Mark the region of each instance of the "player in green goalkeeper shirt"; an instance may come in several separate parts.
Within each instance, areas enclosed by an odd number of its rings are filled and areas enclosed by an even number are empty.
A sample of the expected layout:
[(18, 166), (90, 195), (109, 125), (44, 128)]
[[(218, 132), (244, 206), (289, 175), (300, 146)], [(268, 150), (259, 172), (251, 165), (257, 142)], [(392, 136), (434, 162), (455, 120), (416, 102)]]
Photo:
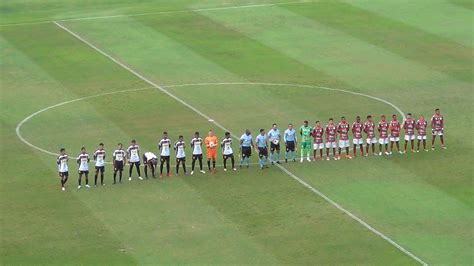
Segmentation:
[(311, 161), (310, 156), (312, 147), (311, 134), (312, 128), (308, 125), (308, 121), (304, 121), (304, 125), (300, 127), (300, 130), (299, 130), (301, 138), (301, 157), (300, 162), (303, 162), (304, 158), (304, 154), (306, 151), (307, 157), (307, 161), (309, 162)]

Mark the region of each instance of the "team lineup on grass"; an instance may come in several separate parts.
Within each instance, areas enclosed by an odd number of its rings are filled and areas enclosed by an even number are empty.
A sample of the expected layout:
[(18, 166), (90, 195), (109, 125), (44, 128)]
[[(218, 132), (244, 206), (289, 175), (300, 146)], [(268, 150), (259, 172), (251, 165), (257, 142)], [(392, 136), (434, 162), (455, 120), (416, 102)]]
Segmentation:
[[(349, 132), (352, 131), (353, 156), (356, 157), (358, 147), (361, 156), (376, 155), (391, 155), (396, 147), (398, 153), (403, 154), (407, 152), (409, 143), (412, 152), (419, 152), (422, 145), (423, 151), (428, 151), (426, 144), (426, 133), (428, 123), (422, 115), (416, 120), (412, 117), (411, 113), (407, 113), (405, 120), (400, 124), (396, 114), (392, 115), (392, 120), (388, 122), (383, 114), (376, 128), (372, 116), (368, 114), (366, 122), (362, 122), (359, 115), (351, 126), (344, 116), (337, 125), (331, 117), (326, 126), (322, 127), (320, 121), (316, 121), (314, 127), (309, 126), (308, 121), (304, 121), (298, 133), (290, 123), (282, 136), (285, 148), (285, 162), (291, 161), (296, 162), (297, 145), (300, 141), (300, 162), (304, 162), (305, 154), (307, 162), (316, 161), (319, 155), (319, 160), (324, 160), (324, 148), (326, 152), (326, 160), (330, 160), (330, 149), (334, 160), (341, 160), (344, 149), (346, 159), (351, 159), (350, 150)], [(246, 129), (244, 133), (240, 138), (239, 148), (240, 168), (250, 166), (250, 159), (253, 149), (258, 153), (260, 169), (268, 168), (267, 159), (273, 164), (280, 164), (280, 143), (282, 135), (275, 122), (267, 133), (264, 129), (260, 129), (255, 141), (250, 130)], [(200, 173), (205, 174), (203, 167), (203, 143), (206, 148), (208, 170), (215, 174), (218, 149), (220, 146), (222, 154), (224, 171), (227, 171), (227, 164), (229, 159), (233, 171), (236, 171), (231, 133), (227, 131), (219, 146), (218, 138), (211, 129), (204, 141), (196, 131), (190, 143), (192, 150), (192, 161), (190, 174), (193, 176), (197, 161)], [(159, 158), (152, 152), (145, 152), (140, 160), (140, 150), (136, 140), (132, 140), (130, 145), (125, 151), (121, 142), (112, 154), (114, 171), (113, 176), (113, 184), (121, 183), (125, 164), (129, 162), (129, 181), (131, 181), (134, 166), (138, 175), (138, 179), (143, 180), (140, 169), (141, 160), (143, 161), (145, 176), (148, 180), (148, 167), (154, 179)], [(157, 145), (160, 152), (160, 178), (163, 178), (163, 171), (166, 166), (166, 176), (170, 176), (170, 162), (172, 146), (176, 153), (175, 175), (179, 175), (180, 165), (187, 176), (185, 148), (187, 144), (181, 134), (173, 146), (167, 132), (163, 132), (162, 138)], [(95, 166), (94, 186), (97, 186), (100, 175), (100, 185), (104, 186), (105, 159), (106, 155), (104, 144), (100, 143), (93, 155)], [(90, 156), (87, 152), (84, 146), (76, 159), (78, 166), (78, 189), (82, 188), (82, 177), (85, 177), (85, 187), (90, 188), (89, 181), (89, 170)], [(444, 131), (444, 120), (438, 107), (431, 119), (432, 139), (430, 148), (434, 151), (436, 137), (439, 136), (442, 149), (446, 148), (443, 137)], [(65, 186), (69, 177), (68, 156), (65, 148), (61, 148), (57, 161), (59, 175), (61, 182), (61, 190), (66, 191)], [(400, 149), (400, 137), (402, 127), (404, 131), (404, 149)], [(378, 154), (376, 150), (376, 143), (379, 143)], [(364, 142), (364, 132), (367, 137)], [(378, 141), (376, 136), (378, 130)], [(415, 137), (417, 141), (415, 148)]]

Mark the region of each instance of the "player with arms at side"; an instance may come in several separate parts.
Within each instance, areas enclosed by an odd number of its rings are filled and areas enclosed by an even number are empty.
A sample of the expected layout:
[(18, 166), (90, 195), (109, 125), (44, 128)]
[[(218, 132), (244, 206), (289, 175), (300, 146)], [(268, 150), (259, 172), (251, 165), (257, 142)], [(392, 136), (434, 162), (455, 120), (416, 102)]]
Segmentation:
[(243, 164), (246, 163), (246, 167), (249, 168), (250, 164), (250, 159), (252, 151), (254, 148), (253, 138), (249, 129), (246, 129), (244, 134), (240, 137), (241, 161), (240, 159), (240, 168), (242, 168)]
[(359, 146), (361, 155), (362, 157), (364, 154), (363, 143), (364, 143), (362, 135), (362, 131), (364, 130), (364, 126), (361, 122), (361, 120), (360, 116), (356, 116), (356, 121), (352, 124), (353, 144), (353, 153), (354, 157), (356, 157), (357, 151), (357, 146)]
[(129, 159), (129, 179), (127, 180), (131, 181), (132, 179), (132, 174), (133, 168), (135, 165), (139, 180), (143, 180), (140, 173), (140, 161), (139, 150), (139, 146), (136, 142), (136, 140), (132, 139), (131, 144), (127, 149), (127, 155)]
[(426, 135), (427, 121), (425, 120), (423, 115), (420, 115), (420, 117), (416, 122), (415, 129), (416, 127), (417, 133), (417, 151), (415, 152), (419, 152), (420, 150), (420, 142), (423, 142), (423, 148), (427, 153), (428, 149), (426, 147)]
[(432, 150), (435, 150), (435, 144), (436, 136), (439, 136), (440, 141), (443, 149), (447, 148), (444, 142), (444, 119), (440, 112), (440, 108), (436, 108), (438, 109), (435, 109), (435, 114), (433, 115), (431, 119), (432, 135)]
[(167, 177), (171, 176), (170, 173), (170, 155), (171, 141), (168, 137), (168, 133), (166, 131), (164, 132), (163, 133), (162, 138), (159, 142), (158, 144), (158, 148), (160, 152), (160, 178), (163, 178), (163, 167), (166, 162), (167, 173)]
[(396, 115), (394, 115), (396, 114), (392, 115), (392, 122), (391, 120), (389, 125), (390, 133), (390, 154), (394, 153), (393, 152), (393, 145), (396, 144), (397, 150), (401, 155), (403, 153), (400, 149), (399, 143), (401, 126)]
[(383, 149), (383, 145), (385, 148), (385, 154), (388, 155), (390, 154), (388, 150), (389, 136), (388, 134), (389, 126), (388, 122), (386, 120), (386, 116), (384, 115), (381, 116), (381, 122), (380, 120), (378, 125), (379, 139), (379, 155), (382, 155)]
[(349, 132), (350, 126), (347, 122), (345, 118), (346, 117), (341, 117), (341, 122), (339, 123), (337, 127), (337, 131), (339, 134), (339, 140), (338, 157), (339, 161), (342, 157), (342, 148), (345, 148), (346, 152), (345, 158), (349, 159), (353, 158), (350, 156), (349, 149), (350, 145), (349, 140)]
[(143, 154), (143, 158), (144, 168), (145, 178), (148, 179), (148, 168), (150, 168), (152, 173), (152, 177), (155, 178), (156, 178), (155, 174), (155, 170), (157, 166), (157, 157), (154, 153), (150, 152), (146, 152)]
[[(280, 156), (280, 145), (281, 135), (276, 123), (274, 123), (268, 133), (268, 137), (270, 142), (270, 160), (272, 165), (275, 163), (280, 164), (279, 160)], [(275, 158), (275, 154), (276, 156), (276, 161)]]
[(372, 116), (370, 115), (367, 116), (367, 120), (364, 124), (364, 131), (367, 135), (366, 146), (366, 152), (365, 156), (368, 156), (369, 152), (369, 146), (371, 146), (372, 154), (373, 155), (377, 155), (375, 151), (375, 146), (377, 142), (377, 140), (375, 134), (375, 124), (372, 119)]
[(287, 164), (288, 160), (288, 159), (293, 160), (294, 163), (296, 161), (297, 139), (296, 132), (294, 128), (293, 129), (293, 124), (289, 124), (287, 129), (286, 129), (284, 133), (285, 153), (285, 161)]
[(231, 132), (225, 132), (225, 136), (221, 143), (222, 152), (223, 158), (224, 171), (227, 171), (227, 160), (231, 158), (231, 162), (232, 168), (235, 172), (237, 170), (235, 167), (235, 160), (232, 147), (232, 139), (230, 133)]
[(327, 160), (330, 160), (329, 153), (330, 148), (332, 148), (333, 152), (333, 156), (334, 160), (338, 160), (337, 156), (336, 155), (336, 145), (337, 147), (336, 140), (336, 133), (337, 129), (335, 124), (333, 118), (330, 118), (328, 124), (325, 129), (326, 141), (326, 150)]
[(126, 151), (123, 150), (123, 146), (122, 143), (118, 143), (118, 145), (117, 149), (113, 152), (112, 157), (114, 169), (113, 180), (113, 184), (116, 184), (116, 180), (117, 172), (119, 172), (119, 183), (122, 183), (122, 178), (124, 166), (126, 162)]
[(86, 147), (82, 147), (80, 153), (77, 158), (78, 170), (78, 187), (76, 188), (80, 189), (81, 187), (82, 176), (84, 175), (85, 177), (86, 187), (90, 189), (89, 183), (88, 185), (89, 165), (90, 159), (89, 155), (86, 151)]
[(68, 162), (69, 158), (66, 152), (65, 148), (61, 148), (60, 151), (60, 153), (58, 157), (56, 162), (58, 167), (58, 171), (61, 183), (61, 190), (64, 191), (66, 190), (65, 187), (66, 182), (67, 184), (68, 176)]
[(412, 118), (412, 114), (407, 112), (407, 116), (403, 123), (403, 127), (405, 135), (404, 140), (405, 138), (404, 147), (404, 153), (408, 152), (407, 151), (408, 145), (408, 141), (410, 141), (411, 147), (411, 152), (415, 152), (414, 148), (415, 132), (416, 121)]
[(199, 162), (200, 172), (204, 174), (206, 172), (203, 170), (202, 157), (203, 159), (202, 145), (203, 141), (201, 137), (200, 136), (199, 132), (196, 131), (194, 137), (191, 141), (191, 148), (193, 149), (192, 158), (192, 166), (191, 173), (189, 174), (193, 175), (194, 174), (195, 164), (197, 160)]
[(317, 152), (319, 149), (320, 159), (321, 160), (323, 160), (324, 140), (323, 142), (324, 129), (320, 126), (320, 121), (315, 121), (315, 126), (312, 130), (311, 135), (313, 138), (313, 160), (315, 161), (317, 157)]
[(106, 153), (104, 149), (104, 144), (100, 143), (97, 150), (95, 151), (93, 156), (96, 163), (95, 164), (95, 170), (94, 186), (97, 187), (97, 181), (99, 173), (100, 171), (101, 186), (105, 186), (104, 180), (105, 164), (105, 159)]
[(176, 176), (178, 176), (179, 172), (179, 168), (180, 164), (182, 165), (184, 174), (187, 175), (186, 165), (186, 161), (185, 148), (186, 144), (185, 143), (182, 135), (181, 134), (178, 138), (178, 141), (175, 143), (174, 148), (176, 152)]
[[(214, 175), (216, 172), (216, 162), (217, 154), (218, 140), (217, 136), (215, 136), (212, 130), (209, 130), (208, 135), (205, 139), (205, 143), (207, 150), (207, 161), (209, 172), (211, 170)], [(212, 171), (211, 168), (211, 159), (212, 161)]]
[(302, 163), (304, 160), (304, 154), (306, 151), (307, 161), (311, 162), (310, 156), (311, 154), (311, 136), (312, 128), (308, 125), (308, 121), (306, 120), (305, 120), (303, 125), (301, 126), (299, 131), (301, 138), (301, 152), (300, 150), (301, 155), (300, 162)]
[(268, 152), (268, 148), (267, 137), (264, 129), (260, 129), (260, 133), (256, 138), (255, 142), (258, 150), (257, 150), (259, 157), (259, 164), (261, 169), (268, 168), (267, 164)]

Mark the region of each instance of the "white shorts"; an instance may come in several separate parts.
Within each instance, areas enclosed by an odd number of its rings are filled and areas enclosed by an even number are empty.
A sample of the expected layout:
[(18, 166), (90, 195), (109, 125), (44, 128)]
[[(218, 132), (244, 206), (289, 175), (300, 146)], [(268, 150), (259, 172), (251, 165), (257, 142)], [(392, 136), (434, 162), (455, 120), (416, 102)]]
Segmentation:
[(336, 148), (337, 146), (335, 141), (331, 142), (326, 142), (325, 144), (326, 148)]
[(397, 142), (401, 139), (398, 137), (390, 137), (390, 141), (393, 142)]
[(432, 133), (432, 135), (437, 136), (443, 136), (443, 129), (439, 130), (434, 130), (433, 128)]
[(372, 138), (367, 138), (366, 143), (369, 144), (373, 144), (377, 143), (377, 139), (374, 137)]
[(422, 135), (418, 135), (417, 138), (419, 140), (426, 140), (426, 135), (420, 136)]
[(339, 148), (345, 148), (350, 146), (350, 144), (349, 140), (339, 140)]
[(388, 137), (386, 138), (379, 138), (379, 144), (383, 144), (381, 145), (385, 144), (388, 144), (389, 142), (389, 138)]
[(362, 138), (356, 139), (355, 137), (353, 140), (353, 144), (355, 145), (359, 145), (364, 143)]
[(320, 144), (316, 143), (313, 143), (313, 149), (315, 150), (320, 149), (324, 149), (325, 146), (324, 143), (318, 143)]
[(405, 141), (414, 140), (415, 139), (415, 135), (405, 135), (404, 137)]

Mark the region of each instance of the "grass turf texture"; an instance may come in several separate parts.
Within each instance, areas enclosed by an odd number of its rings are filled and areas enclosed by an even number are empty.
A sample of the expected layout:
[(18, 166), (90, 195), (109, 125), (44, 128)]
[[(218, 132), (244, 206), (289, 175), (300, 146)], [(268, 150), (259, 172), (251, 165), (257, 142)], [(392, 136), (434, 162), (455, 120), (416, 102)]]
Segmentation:
[[(34, 117), (21, 129), (24, 137), (42, 148), (55, 151), (64, 145), (73, 157), (84, 144), (91, 153), (97, 143), (103, 141), (110, 156), (116, 142), (137, 138), (143, 150), (154, 150), (161, 131), (168, 130), (173, 138), (182, 133), (188, 140), (195, 129), (205, 133), (212, 125), (179, 103), (145, 83), (51, 23), (0, 27), (1, 67), (2, 176), (0, 180), (1, 210), (1, 263), (112, 264), (152, 263), (171, 264), (185, 263), (304, 264), (416, 264), (413, 260), (336, 209), (277, 168), (260, 171), (254, 167), (234, 173), (152, 180), (111, 187), (111, 167), (107, 167), (107, 187), (97, 189), (76, 191), (75, 163), (70, 162), (71, 174), (67, 193), (60, 193), (54, 157), (31, 149), (16, 138), (15, 127), (26, 116), (40, 109), (67, 100), (121, 90), (144, 88), (143, 90), (90, 99), (58, 107)], [(351, 161), (284, 165), (291, 171), (428, 263), (472, 264), (472, 254), (472, 142), (466, 133), (472, 131), (472, 94), (472, 33), (468, 23), (472, 16), (472, 6), (466, 1), (411, 1), (411, 12), (395, 13), (396, 1), (373, 4), (366, 2), (324, 2), (252, 8), (64, 22), (66, 26), (157, 83), (164, 85), (204, 82), (267, 82), (308, 84), (350, 90), (389, 100), (404, 111), (429, 117), (434, 107), (440, 107), (445, 115), (448, 150), (379, 158), (358, 158)], [(255, 132), (260, 127), (269, 128), (274, 120), (282, 130), (289, 121), (299, 125), (303, 119), (326, 121), (329, 116), (336, 117), (384, 113), (388, 115), (397, 112), (388, 105), (363, 97), (317, 89), (265, 86), (177, 86), (169, 90), (239, 135), (248, 126)], [(109, 15), (212, 7), (233, 4), (214, 1), (146, 2), (134, 4), (125, 1), (110, 3), (103, 1), (88, 5), (50, 1), (38, 11), (13, 3), (0, 3), (3, 24), (39, 21), (96, 15)], [(441, 15), (446, 8), (457, 14), (446, 18)], [(268, 3), (272, 1), (241, 1), (237, 4)], [(420, 16), (412, 10), (424, 10), (427, 5), (430, 9)], [(214, 127), (220, 137), (224, 133)]]

